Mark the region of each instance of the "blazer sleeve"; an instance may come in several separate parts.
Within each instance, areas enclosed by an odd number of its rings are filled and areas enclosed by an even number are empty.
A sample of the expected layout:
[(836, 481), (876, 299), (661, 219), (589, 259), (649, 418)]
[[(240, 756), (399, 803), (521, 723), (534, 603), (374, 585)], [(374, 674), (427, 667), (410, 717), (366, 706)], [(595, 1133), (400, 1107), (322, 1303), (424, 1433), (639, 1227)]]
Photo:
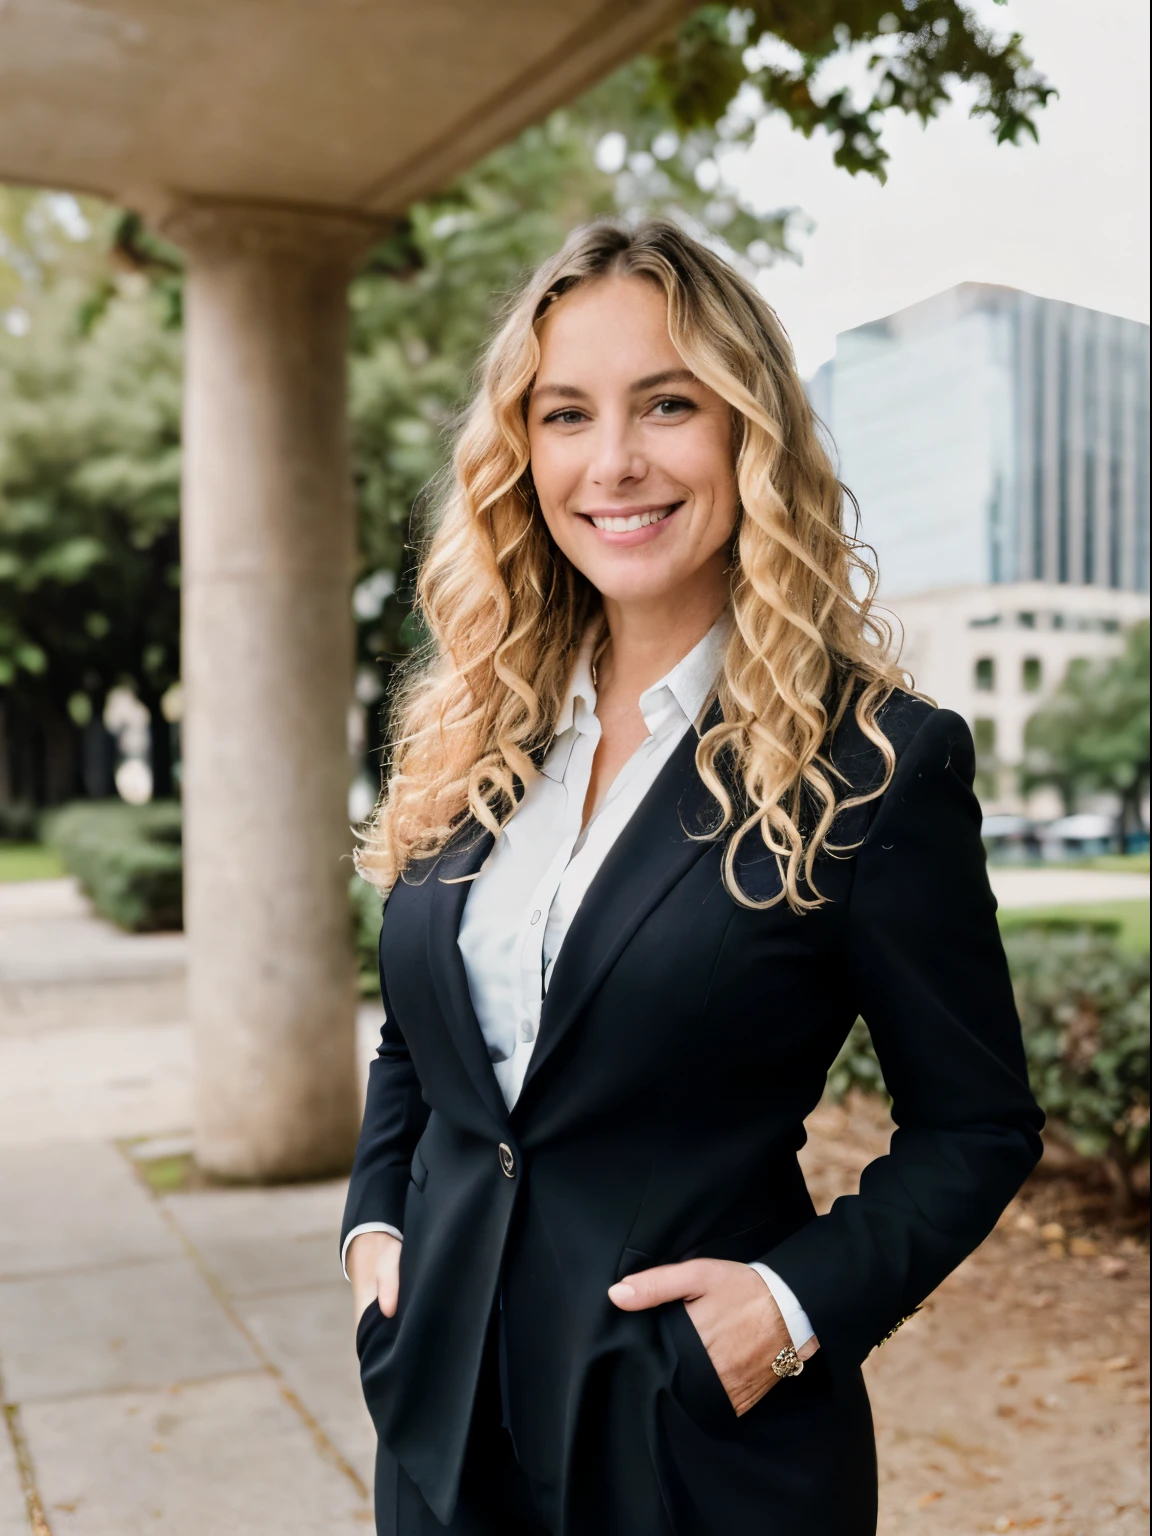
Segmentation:
[(889, 1152), (864, 1169), (858, 1194), (838, 1199), (827, 1214), (811, 1221), (762, 1258), (794, 1291), (811, 1320), (822, 1349), (856, 1364), (889, 1335), (985, 1237), (1040, 1157), (1043, 1117), (1029, 1089), (1022, 1040), (980, 837), (980, 810), (973, 791), (975, 753), (965, 721), (949, 711), (932, 711), (904, 750), (857, 857), (843, 940), (859, 1010), (868, 1025), (893, 1103), (894, 1132)]
[(341, 1251), (348, 1232), (367, 1223), (382, 1223), (402, 1231), (406, 1191), (410, 1176), (413, 1152), (430, 1115), (409, 1050), (389, 1003), (381, 964), (380, 981), (385, 1017), (377, 1053), (369, 1068), (365, 1111), (349, 1184), (341, 1231)]

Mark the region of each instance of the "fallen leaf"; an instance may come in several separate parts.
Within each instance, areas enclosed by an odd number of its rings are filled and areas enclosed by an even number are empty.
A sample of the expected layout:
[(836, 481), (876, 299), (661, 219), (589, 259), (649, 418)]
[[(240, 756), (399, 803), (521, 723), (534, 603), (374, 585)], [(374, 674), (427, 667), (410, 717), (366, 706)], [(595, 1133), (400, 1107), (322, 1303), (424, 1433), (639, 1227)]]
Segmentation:
[(1069, 1251), (1073, 1257), (1095, 1257), (1099, 1251), (1098, 1246), (1092, 1239), (1081, 1237), (1073, 1237), (1069, 1245)]
[(1066, 1256), (1066, 1249), (1065, 1244), (1061, 1241), (1053, 1240), (1046, 1243), (1046, 1250), (1051, 1257), (1058, 1258), (1062, 1258)]
[(1016, 1372), (1010, 1371), (1001, 1376), (999, 1384), (1005, 1387), (1011, 1387), (1017, 1385), (1019, 1378)]
[(994, 1532), (1001, 1533), (1007, 1532), (1014, 1528), (1015, 1523), (1010, 1517), (1004, 1516), (994, 1522), (991, 1528)]
[(916, 1507), (921, 1509), (926, 1508), (944, 1497), (944, 1493), (940, 1490), (936, 1490), (922, 1495), (916, 1502)]
[(1120, 1372), (1134, 1368), (1135, 1362), (1131, 1356), (1125, 1355), (1119, 1355), (1108, 1359), (1103, 1362), (1103, 1370), (1110, 1372)]
[(1066, 1236), (1065, 1228), (1058, 1222), (1050, 1222), (1043, 1225), (1040, 1229), (1040, 1236), (1043, 1241), (1048, 1242), (1063, 1241)]

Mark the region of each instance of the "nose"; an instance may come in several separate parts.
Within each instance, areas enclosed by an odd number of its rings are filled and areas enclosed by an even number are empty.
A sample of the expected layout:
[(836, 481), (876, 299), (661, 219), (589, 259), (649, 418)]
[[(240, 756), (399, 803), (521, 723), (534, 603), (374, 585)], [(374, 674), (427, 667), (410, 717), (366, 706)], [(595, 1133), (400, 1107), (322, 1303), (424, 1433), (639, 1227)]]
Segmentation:
[(636, 438), (631, 420), (627, 418), (614, 419), (612, 415), (606, 414), (598, 422), (590, 444), (592, 451), (588, 472), (590, 482), (600, 490), (610, 492), (620, 486), (642, 481), (646, 474), (648, 466)]

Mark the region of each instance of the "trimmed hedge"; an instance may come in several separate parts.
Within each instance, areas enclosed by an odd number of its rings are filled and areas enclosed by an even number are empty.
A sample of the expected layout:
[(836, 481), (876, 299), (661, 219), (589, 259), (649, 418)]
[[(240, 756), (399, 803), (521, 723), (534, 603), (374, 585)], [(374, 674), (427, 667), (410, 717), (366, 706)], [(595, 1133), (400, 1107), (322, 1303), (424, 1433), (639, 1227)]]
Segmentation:
[(154, 802), (138, 807), (120, 801), (76, 802), (45, 818), (45, 838), (57, 851), (68, 872), (75, 876), (99, 913), (129, 931), (179, 930), (182, 926), (182, 855), (181, 806), (175, 802)]

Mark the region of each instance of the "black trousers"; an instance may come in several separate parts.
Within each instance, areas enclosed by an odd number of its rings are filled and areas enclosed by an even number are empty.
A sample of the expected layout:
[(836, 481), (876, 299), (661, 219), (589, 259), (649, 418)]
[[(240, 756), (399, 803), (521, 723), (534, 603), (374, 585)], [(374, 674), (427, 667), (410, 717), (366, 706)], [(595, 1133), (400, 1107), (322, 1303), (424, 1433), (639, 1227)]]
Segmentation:
[(490, 1328), (481, 1370), (456, 1511), (447, 1528), (433, 1515), (416, 1486), (384, 1445), (377, 1446), (375, 1493), (376, 1527), (378, 1536), (443, 1536), (446, 1531), (455, 1536), (554, 1536), (538, 1509), (529, 1480), (516, 1459), (511, 1438), (503, 1423), (499, 1370), (497, 1314)]
[[(738, 1420), (685, 1309), (677, 1302), (664, 1309), (660, 1324), (678, 1361), (672, 1394), (663, 1399), (658, 1414), (657, 1451), (645, 1429), (643, 1404), (613, 1392), (595, 1405), (577, 1454), (580, 1465), (569, 1527), (574, 1536), (783, 1536), (876, 1536), (876, 1463), (870, 1411), (859, 1372), (838, 1383), (819, 1353), (800, 1377), (782, 1383)], [(559, 1516), (549, 1489), (535, 1486), (517, 1459), (503, 1417), (497, 1313), (490, 1328), (480, 1376), (456, 1511), (447, 1528), (432, 1514), (416, 1486), (385, 1447), (378, 1448), (376, 1468), (376, 1527), (382, 1536), (557, 1536)]]

